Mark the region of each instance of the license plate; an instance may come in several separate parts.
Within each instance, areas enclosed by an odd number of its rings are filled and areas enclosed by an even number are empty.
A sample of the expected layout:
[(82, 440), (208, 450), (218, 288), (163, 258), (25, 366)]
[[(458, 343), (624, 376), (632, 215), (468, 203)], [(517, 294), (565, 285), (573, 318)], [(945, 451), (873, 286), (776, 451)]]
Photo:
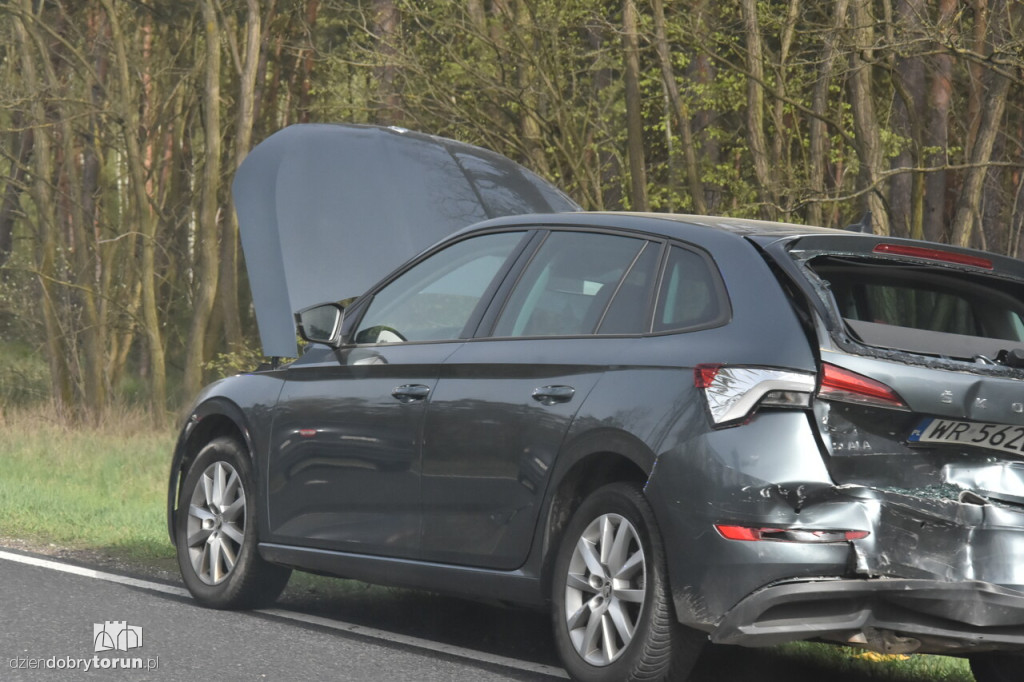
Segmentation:
[(908, 437), (908, 443), (932, 443), (955, 444), (997, 450), (1017, 454), (1024, 454), (1024, 426), (1017, 426), (930, 418), (923, 421)]

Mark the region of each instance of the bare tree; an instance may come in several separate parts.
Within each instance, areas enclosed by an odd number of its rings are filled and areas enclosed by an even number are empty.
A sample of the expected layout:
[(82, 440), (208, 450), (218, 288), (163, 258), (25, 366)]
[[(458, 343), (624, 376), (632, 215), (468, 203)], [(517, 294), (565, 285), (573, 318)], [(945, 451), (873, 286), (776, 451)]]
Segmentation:
[(636, 9), (634, 0), (624, 0), (623, 11), (623, 41), (624, 45), (625, 99), (627, 114), (627, 142), (630, 176), (630, 202), (632, 210), (641, 211), (648, 211), (646, 167), (644, 157), (643, 128), (641, 106), (639, 52)]

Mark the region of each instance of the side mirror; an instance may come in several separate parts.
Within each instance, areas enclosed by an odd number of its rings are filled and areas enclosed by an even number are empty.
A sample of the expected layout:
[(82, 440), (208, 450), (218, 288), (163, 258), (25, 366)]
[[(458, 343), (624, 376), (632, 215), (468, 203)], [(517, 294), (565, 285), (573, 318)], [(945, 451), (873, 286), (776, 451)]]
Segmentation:
[(299, 335), (308, 342), (328, 345), (333, 348), (339, 348), (342, 344), (341, 333), (344, 316), (344, 307), (337, 303), (327, 303), (308, 307), (294, 314)]

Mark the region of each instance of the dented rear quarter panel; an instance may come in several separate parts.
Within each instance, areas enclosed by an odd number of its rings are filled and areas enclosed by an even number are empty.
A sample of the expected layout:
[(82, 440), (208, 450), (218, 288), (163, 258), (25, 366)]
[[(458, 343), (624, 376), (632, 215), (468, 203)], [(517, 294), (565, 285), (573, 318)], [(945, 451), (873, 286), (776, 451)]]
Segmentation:
[[(927, 417), (1024, 426), (1024, 388), (1021, 370), (859, 346), (845, 331), (837, 313), (828, 306), (827, 290), (787, 250), (796, 243), (803, 249), (840, 248), (851, 253), (867, 253), (884, 238), (815, 235), (807, 238), (754, 238), (805, 296), (821, 360), (875, 379), (894, 389), (908, 405), (906, 412), (817, 400), (811, 413), (762, 412), (737, 429), (708, 433), (700, 443), (688, 443), (687, 450), (701, 453), (697, 460), (681, 452), (662, 457), (647, 489), (657, 505), (673, 511), (661, 522), (670, 527), (668, 546), (676, 607), (681, 620), (711, 631), (733, 610), (724, 640), (747, 644), (775, 642), (769, 636), (738, 636), (735, 625), (754, 613), (745, 607), (767, 586), (835, 581), (837, 588), (846, 581), (921, 580), (900, 589), (958, 585), (957, 599), (948, 603), (930, 598), (917, 599), (907, 627), (928, 630), (921, 624), (933, 615), (952, 625), (942, 636), (922, 637), (926, 651), (952, 651), (984, 645), (985, 638), (1006, 643), (1021, 639), (1013, 629), (1024, 623), (1019, 609), (1024, 577), (1024, 456), (958, 444), (910, 444), (906, 438)], [(722, 539), (711, 526), (723, 520), (750, 525), (868, 530), (871, 534), (860, 540), (819, 546), (772, 542), (738, 542)], [(1018, 261), (993, 256), (1000, 277), (1022, 277), (1024, 268)], [(955, 623), (963, 623), (963, 640), (959, 641)], [(980, 628), (1005, 628), (980, 636)]]

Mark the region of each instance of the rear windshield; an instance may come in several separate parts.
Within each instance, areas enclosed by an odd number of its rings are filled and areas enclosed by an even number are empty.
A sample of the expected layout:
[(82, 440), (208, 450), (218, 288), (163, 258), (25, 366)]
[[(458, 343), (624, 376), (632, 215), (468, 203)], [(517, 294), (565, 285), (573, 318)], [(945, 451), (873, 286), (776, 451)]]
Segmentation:
[(1020, 283), (944, 268), (885, 260), (822, 256), (809, 261), (810, 268), (828, 284), (837, 307), (849, 330), (858, 340), (869, 345), (941, 356), (964, 358), (987, 357), (1000, 351), (1024, 346), (1024, 287)]

